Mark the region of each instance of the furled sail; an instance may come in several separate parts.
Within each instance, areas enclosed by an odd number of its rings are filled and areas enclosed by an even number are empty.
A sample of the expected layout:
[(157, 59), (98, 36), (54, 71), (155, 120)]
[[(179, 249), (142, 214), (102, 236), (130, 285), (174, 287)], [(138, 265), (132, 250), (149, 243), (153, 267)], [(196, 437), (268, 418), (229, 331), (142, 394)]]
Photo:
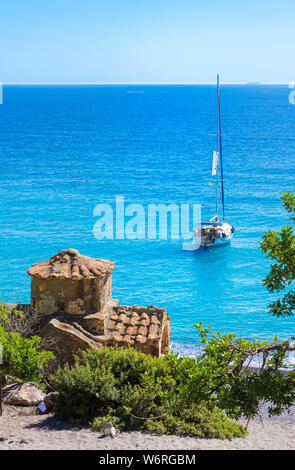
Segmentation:
[(218, 163), (219, 153), (215, 151), (213, 151), (213, 156), (212, 171), (212, 175), (216, 175), (217, 171)]

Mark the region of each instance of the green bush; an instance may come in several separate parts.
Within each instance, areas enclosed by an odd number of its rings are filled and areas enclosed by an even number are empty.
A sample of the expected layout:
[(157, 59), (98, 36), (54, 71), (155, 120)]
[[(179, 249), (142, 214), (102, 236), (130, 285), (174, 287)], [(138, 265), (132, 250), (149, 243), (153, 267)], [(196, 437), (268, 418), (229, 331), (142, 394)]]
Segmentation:
[(196, 358), (197, 364), (189, 382), (190, 395), (193, 400), (209, 398), (218, 407), (224, 410), (229, 417), (234, 419), (243, 418), (251, 419), (260, 414), (261, 403), (267, 403), (269, 416), (279, 415), (284, 411), (288, 411), (295, 402), (295, 369), (282, 372), (288, 352), (294, 350), (293, 344), (286, 341), (279, 343), (275, 335), (273, 342), (243, 339), (238, 337), (233, 333), (224, 334), (220, 332), (214, 332), (211, 327), (204, 328), (201, 323), (196, 326), (203, 347), (203, 353)]
[(197, 370), (196, 362), (190, 358), (179, 358), (175, 355), (169, 355), (163, 358), (157, 358), (139, 353), (133, 349), (122, 349), (104, 348), (99, 350), (91, 349), (83, 353), (81, 357), (77, 358), (73, 367), (67, 365), (51, 377), (51, 383), (59, 394), (56, 410), (57, 418), (76, 423), (87, 424), (92, 423), (95, 430), (101, 430), (106, 422), (110, 421), (121, 430), (141, 429), (151, 432), (171, 434), (183, 434), (201, 437), (229, 438), (245, 436), (246, 432), (243, 426), (232, 422), (209, 400), (192, 400), (190, 386), (192, 378), (196, 376)]
[(46, 368), (49, 361), (54, 358), (54, 354), (48, 351), (40, 350), (40, 346), (41, 338), (36, 336), (29, 338), (22, 337), (20, 333), (14, 332), (9, 332), (5, 331), (4, 327), (0, 325), (0, 344), (2, 345), (3, 355), (3, 363), (0, 367), (0, 374), (6, 376), (6, 375), (14, 379), (22, 381), (33, 381), (37, 383), (41, 383), (44, 371)]
[(18, 318), (21, 316), (22, 312), (18, 310), (14, 307), (15, 308), (8, 308), (8, 306), (4, 303), (0, 302), (0, 326), (5, 326), (9, 325), (13, 318), (14, 319)]
[(9, 307), (5, 304), (0, 302), (0, 326), (4, 327), (5, 331), (12, 332), (16, 332), (21, 334), (21, 336), (29, 338), (39, 333), (42, 322), (42, 316), (36, 313), (31, 311), (30, 306), (20, 306), (20, 308), (14, 307)]

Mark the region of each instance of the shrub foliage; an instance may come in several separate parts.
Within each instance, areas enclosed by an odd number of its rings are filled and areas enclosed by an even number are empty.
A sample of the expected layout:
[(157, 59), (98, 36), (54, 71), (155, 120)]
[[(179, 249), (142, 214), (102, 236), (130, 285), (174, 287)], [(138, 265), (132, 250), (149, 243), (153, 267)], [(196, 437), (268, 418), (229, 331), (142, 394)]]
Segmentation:
[(260, 245), (262, 251), (273, 263), (270, 268), (269, 274), (263, 279), (263, 283), (267, 288), (269, 292), (273, 293), (282, 294), (282, 297), (272, 302), (269, 306), (269, 313), (278, 317), (289, 317), (293, 316), (295, 309), (295, 289), (294, 285), (295, 277), (295, 265), (294, 261), (295, 255), (295, 236), (294, 232), (295, 212), (295, 194), (290, 191), (282, 194), (281, 200), (286, 211), (288, 212), (291, 223), (282, 228), (278, 231), (270, 230), (264, 234), (263, 239)]
[[(39, 384), (42, 382), (42, 379), (49, 362), (54, 359), (53, 353), (42, 349), (41, 344), (41, 338), (37, 336), (26, 337), (26, 335), (20, 333), (18, 329), (21, 331), (27, 323), (27, 320), (22, 321), (23, 312), (13, 309), (8, 309), (5, 305), (0, 303), (0, 343), (2, 350), (3, 362), (0, 366), (0, 374), (4, 377), (9, 377), (10, 380), (29, 381), (34, 381)], [(27, 328), (24, 330), (27, 332)]]
[(25, 381), (34, 381), (37, 383), (42, 383), (43, 374), (49, 361), (54, 358), (54, 355), (48, 351), (40, 350), (40, 344), (41, 338), (37, 336), (33, 336), (32, 338), (23, 338), (19, 333), (13, 332), (6, 332), (3, 327), (0, 326), (0, 342), (2, 346), (3, 358), (3, 363), (0, 367), (0, 374), (7, 376), (16, 380)]
[[(99, 350), (93, 349), (83, 353), (71, 368), (68, 364), (51, 377), (51, 383), (60, 394), (56, 411), (59, 418), (73, 422), (87, 424), (91, 422), (95, 429), (101, 429), (107, 421), (111, 421), (120, 429), (143, 429), (153, 432), (171, 434), (186, 434), (201, 437), (210, 437), (229, 438), (245, 435), (245, 428), (229, 419), (252, 418), (260, 414), (260, 405), (267, 403), (269, 415), (277, 415), (291, 407), (295, 400), (295, 371), (281, 372), (287, 352), (294, 349), (294, 345), (287, 342), (282, 343), (263, 341), (251, 341), (236, 337), (233, 333), (225, 334), (213, 332), (211, 327), (205, 328), (200, 323), (196, 327), (204, 348), (202, 354), (196, 358), (179, 357), (175, 354), (169, 354), (161, 359), (139, 353), (135, 350), (104, 348)], [(257, 358), (260, 367), (251, 368), (252, 358)]]
[(175, 355), (169, 355), (164, 358), (157, 358), (142, 354), (133, 349), (128, 350), (124, 349), (103, 348), (98, 350), (93, 349), (83, 353), (82, 357), (76, 359), (75, 365), (71, 367), (67, 365), (61, 369), (51, 378), (51, 382), (56, 390), (60, 393), (56, 410), (58, 418), (77, 423), (87, 424), (91, 422), (96, 430), (101, 430), (106, 422), (110, 421), (120, 429), (143, 429), (151, 432), (171, 434), (186, 434), (201, 437), (209, 437), (230, 438), (245, 435), (246, 431), (241, 425), (231, 422), (215, 405), (213, 401), (207, 400), (196, 400), (191, 395), (191, 380), (196, 377), (196, 362), (190, 358), (179, 358)]

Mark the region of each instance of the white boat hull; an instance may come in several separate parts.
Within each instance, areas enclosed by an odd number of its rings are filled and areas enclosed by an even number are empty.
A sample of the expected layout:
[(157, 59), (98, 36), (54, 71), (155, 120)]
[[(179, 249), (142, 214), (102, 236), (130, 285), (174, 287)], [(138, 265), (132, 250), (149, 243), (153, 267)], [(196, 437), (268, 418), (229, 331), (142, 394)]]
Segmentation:
[(200, 228), (194, 230), (194, 236), (195, 240), (199, 242), (201, 246), (206, 247), (217, 246), (224, 245), (229, 243), (233, 237), (234, 227), (226, 222), (220, 223), (209, 223), (207, 224), (202, 224)]

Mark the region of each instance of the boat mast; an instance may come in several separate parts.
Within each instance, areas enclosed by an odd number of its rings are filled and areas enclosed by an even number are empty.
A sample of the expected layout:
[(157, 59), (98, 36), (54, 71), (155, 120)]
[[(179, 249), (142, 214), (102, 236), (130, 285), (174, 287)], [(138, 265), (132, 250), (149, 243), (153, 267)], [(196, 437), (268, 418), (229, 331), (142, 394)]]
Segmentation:
[(222, 141), (221, 122), (220, 103), (220, 99), (218, 104), (219, 124), (219, 143), (220, 161), (221, 179), (222, 199), (223, 220), (224, 222), (225, 218), (225, 207), (224, 188), (223, 169), (222, 150)]
[[(219, 74), (217, 74), (217, 153), (219, 156)], [(217, 161), (216, 176), (216, 222), (218, 222), (218, 163), (219, 157)]]

